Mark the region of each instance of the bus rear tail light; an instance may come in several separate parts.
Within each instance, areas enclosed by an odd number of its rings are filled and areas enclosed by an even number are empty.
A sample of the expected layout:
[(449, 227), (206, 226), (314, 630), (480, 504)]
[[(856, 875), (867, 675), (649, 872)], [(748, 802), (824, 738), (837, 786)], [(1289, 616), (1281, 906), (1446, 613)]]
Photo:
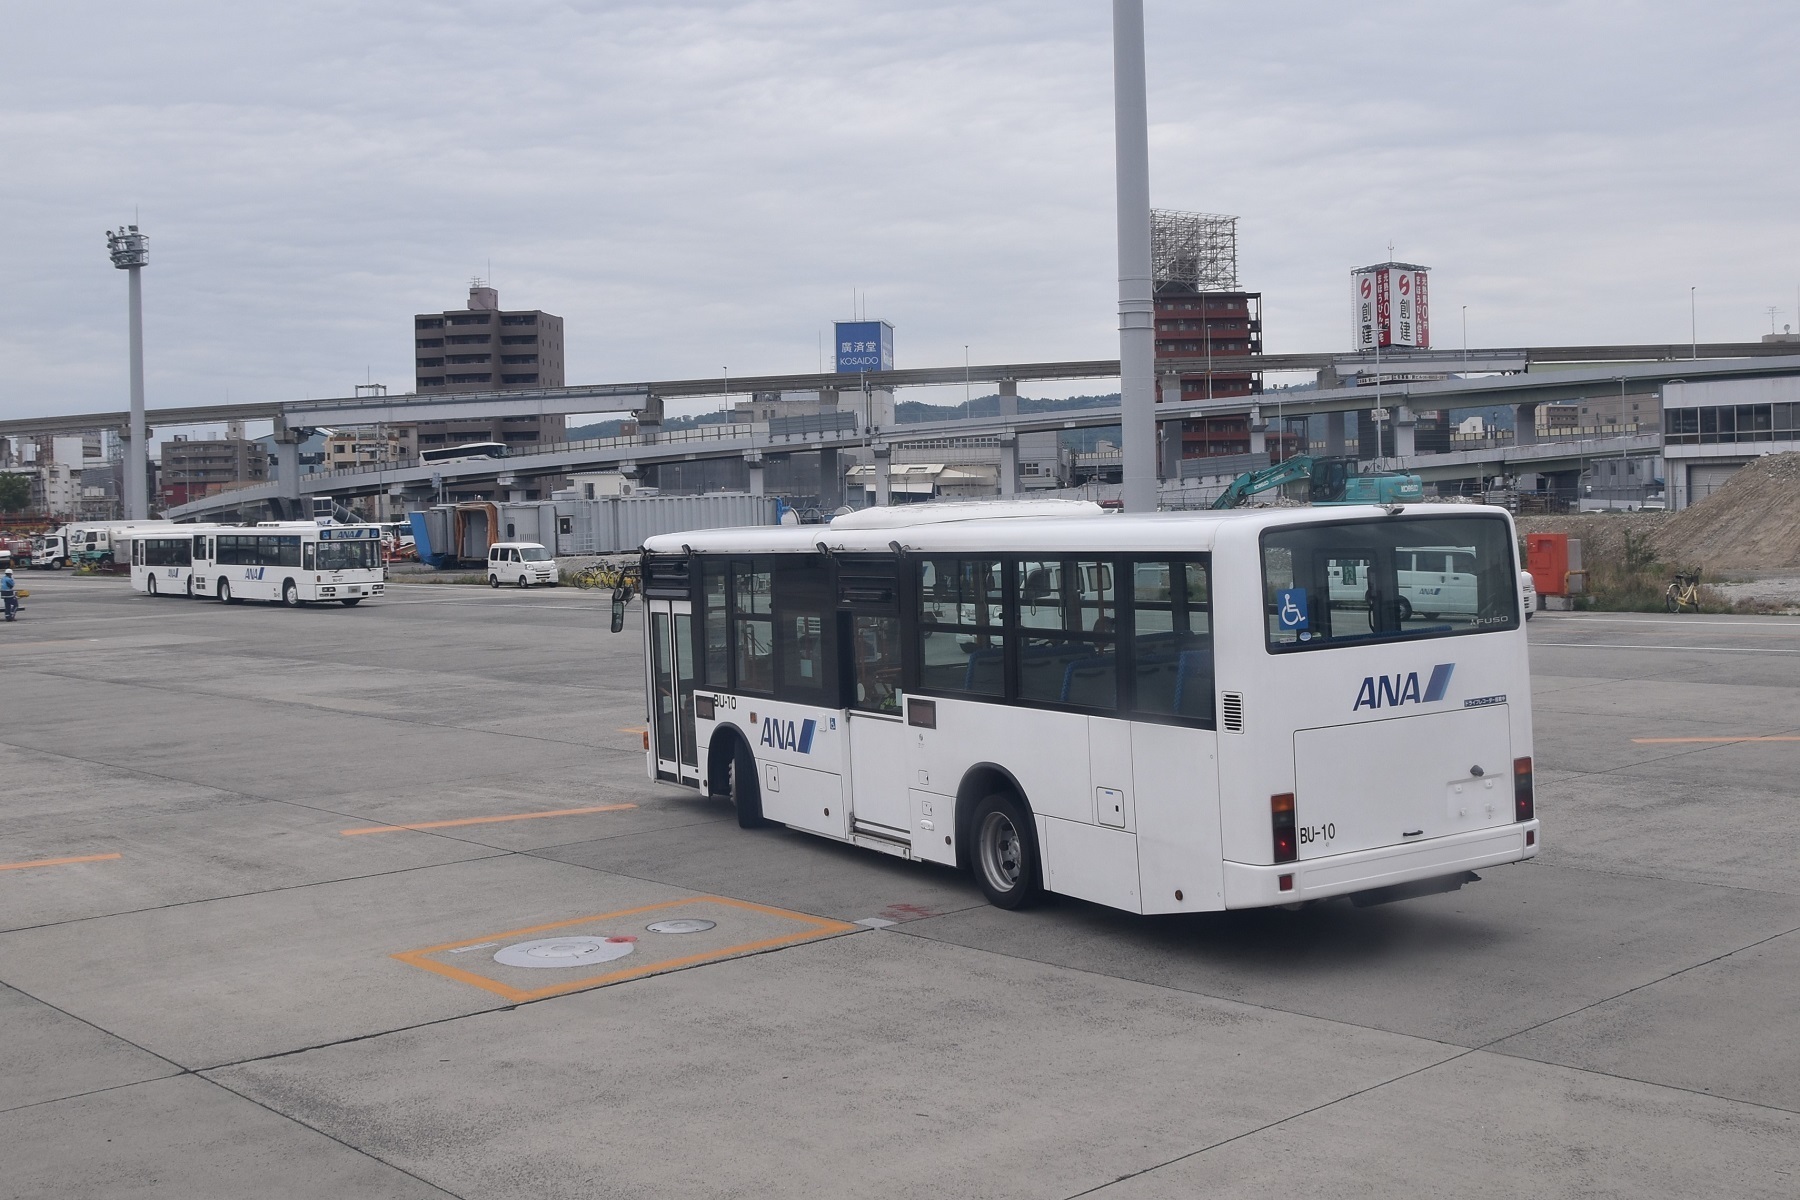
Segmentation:
[(1295, 861), (1297, 854), (1295, 799), (1292, 793), (1275, 794), (1271, 798), (1271, 811), (1274, 861), (1278, 863)]
[(1533, 820), (1535, 810), (1533, 776), (1533, 763), (1530, 757), (1515, 758), (1514, 767), (1515, 799), (1515, 819), (1519, 822)]

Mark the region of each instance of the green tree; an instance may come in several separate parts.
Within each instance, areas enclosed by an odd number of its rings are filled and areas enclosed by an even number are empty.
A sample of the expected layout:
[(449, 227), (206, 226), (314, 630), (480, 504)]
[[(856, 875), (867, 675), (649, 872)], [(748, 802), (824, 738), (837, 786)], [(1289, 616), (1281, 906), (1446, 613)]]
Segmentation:
[(0, 511), (11, 513), (21, 512), (29, 506), (31, 499), (31, 481), (28, 476), (14, 473), (0, 474)]

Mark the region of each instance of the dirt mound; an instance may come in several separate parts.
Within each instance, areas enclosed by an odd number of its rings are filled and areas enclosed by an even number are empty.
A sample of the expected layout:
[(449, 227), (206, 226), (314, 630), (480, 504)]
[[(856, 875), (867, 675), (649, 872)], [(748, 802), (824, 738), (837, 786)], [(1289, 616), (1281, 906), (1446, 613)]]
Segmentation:
[(1522, 533), (1550, 532), (1567, 534), (1581, 541), (1584, 562), (1590, 565), (1603, 561), (1625, 562), (1627, 537), (1647, 548), (1655, 546), (1658, 535), (1675, 517), (1662, 512), (1600, 512), (1554, 516), (1520, 516), (1515, 522)]
[(1691, 507), (1669, 517), (1654, 534), (1653, 543), (1661, 561), (1682, 565), (1697, 564), (1709, 571), (1756, 571), (1800, 567), (1800, 452), (1764, 456), (1734, 472), (1724, 486)]

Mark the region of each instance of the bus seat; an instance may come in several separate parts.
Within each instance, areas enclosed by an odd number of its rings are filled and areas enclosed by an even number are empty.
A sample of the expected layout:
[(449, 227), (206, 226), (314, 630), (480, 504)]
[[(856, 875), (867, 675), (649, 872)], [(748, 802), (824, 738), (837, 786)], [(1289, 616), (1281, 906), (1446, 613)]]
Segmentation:
[(1069, 663), (1065, 669), (1060, 695), (1061, 702), (1088, 707), (1111, 708), (1117, 704), (1116, 659), (1113, 655), (1082, 657)]
[(1004, 663), (1004, 651), (1000, 648), (979, 649), (970, 653), (962, 685), (963, 690), (983, 694), (999, 695), (1003, 692), (1002, 678)]
[(1211, 649), (1184, 651), (1180, 656), (1175, 688), (1174, 711), (1181, 715), (1211, 719), (1214, 713), (1214, 676)]

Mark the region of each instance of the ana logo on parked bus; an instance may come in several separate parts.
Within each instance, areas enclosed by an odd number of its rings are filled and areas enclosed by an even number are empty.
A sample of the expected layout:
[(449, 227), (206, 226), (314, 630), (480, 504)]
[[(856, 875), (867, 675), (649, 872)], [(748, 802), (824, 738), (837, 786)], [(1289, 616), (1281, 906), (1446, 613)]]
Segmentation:
[(246, 568), (244, 572), (244, 579), (260, 581), (264, 578), (266, 568), (260, 567)]
[(1353, 712), (1365, 707), (1376, 709), (1384, 707), (1395, 707), (1409, 703), (1433, 703), (1443, 699), (1452, 675), (1455, 663), (1435, 665), (1422, 689), (1418, 672), (1398, 673), (1391, 675), (1365, 677), (1353, 707)]
[(792, 750), (802, 754), (809, 754), (817, 726), (816, 720), (808, 719), (799, 722), (765, 718), (761, 724), (760, 744), (777, 749)]

